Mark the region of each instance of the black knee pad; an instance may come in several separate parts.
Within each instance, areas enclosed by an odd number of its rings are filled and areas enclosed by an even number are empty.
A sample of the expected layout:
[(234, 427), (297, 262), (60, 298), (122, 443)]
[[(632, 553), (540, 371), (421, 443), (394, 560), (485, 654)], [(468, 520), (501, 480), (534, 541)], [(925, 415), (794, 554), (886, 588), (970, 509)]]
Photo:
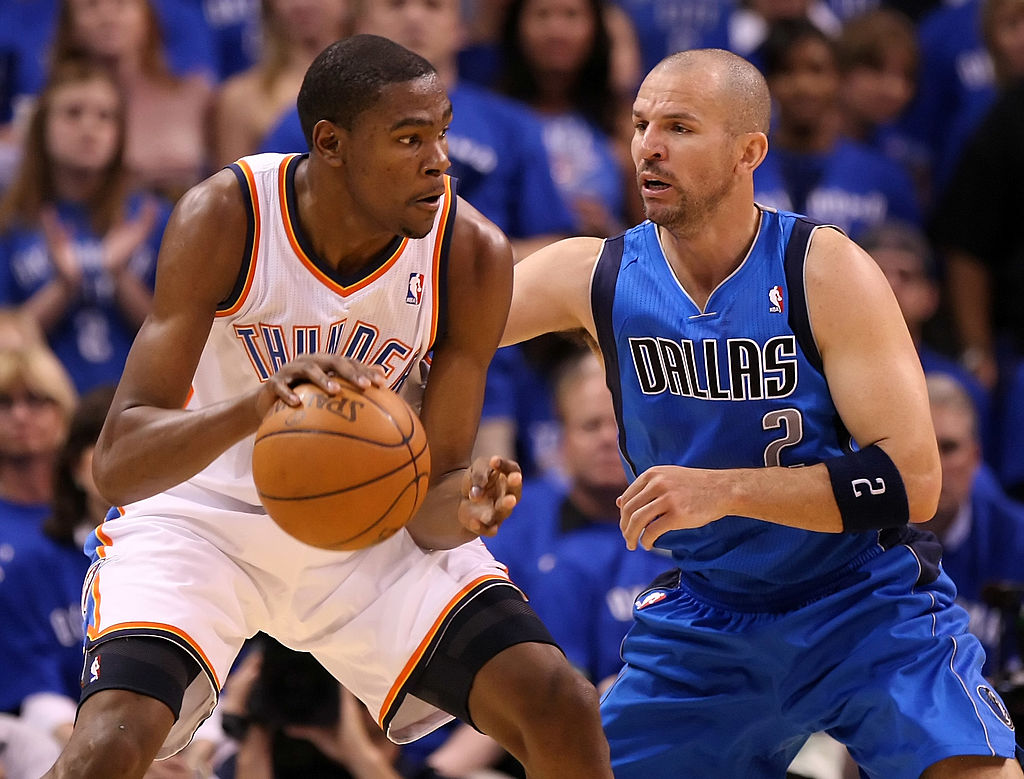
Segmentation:
[(95, 645), (86, 651), (81, 683), (82, 687), (79, 706), (92, 695), (102, 690), (113, 689), (128, 690), (160, 700), (170, 708), (176, 721), (180, 714), (185, 691), (200, 672), (200, 666), (189, 653), (173, 641), (151, 636), (127, 636), (112, 638)]
[(436, 643), (425, 656), (429, 658), (425, 665), (411, 677), (407, 692), (455, 716), (474, 727), (468, 708), (468, 700), (474, 677), (489, 660), (505, 649), (520, 643), (533, 642), (557, 645), (549, 632), (518, 589), (508, 584), (492, 584), (474, 596), (456, 612)]

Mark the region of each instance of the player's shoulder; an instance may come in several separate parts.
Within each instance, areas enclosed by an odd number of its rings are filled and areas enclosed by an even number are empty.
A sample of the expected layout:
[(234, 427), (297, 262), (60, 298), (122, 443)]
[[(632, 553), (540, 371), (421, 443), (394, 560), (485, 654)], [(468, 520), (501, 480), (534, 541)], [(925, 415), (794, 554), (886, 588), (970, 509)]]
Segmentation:
[(458, 197), (453, 230), (453, 251), (467, 250), (476, 252), (506, 254), (511, 258), (511, 247), (509, 239), (497, 225), (462, 197)]
[(186, 218), (190, 220), (213, 221), (220, 219), (229, 219), (233, 216), (245, 217), (243, 196), (236, 173), (229, 167), (225, 167), (189, 188), (179, 199), (174, 208), (176, 219)]

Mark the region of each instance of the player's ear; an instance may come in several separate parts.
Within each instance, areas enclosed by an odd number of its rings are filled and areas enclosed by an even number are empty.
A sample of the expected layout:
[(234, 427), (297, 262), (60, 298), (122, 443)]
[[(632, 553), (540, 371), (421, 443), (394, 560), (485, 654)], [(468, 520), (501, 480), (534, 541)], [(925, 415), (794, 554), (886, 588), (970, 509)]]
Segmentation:
[(318, 155), (330, 164), (335, 165), (340, 164), (341, 156), (347, 136), (345, 130), (327, 119), (322, 119), (315, 124), (312, 133), (312, 152)]
[(753, 172), (761, 163), (767, 154), (768, 142), (766, 135), (761, 132), (748, 132), (738, 136), (742, 145), (739, 165)]

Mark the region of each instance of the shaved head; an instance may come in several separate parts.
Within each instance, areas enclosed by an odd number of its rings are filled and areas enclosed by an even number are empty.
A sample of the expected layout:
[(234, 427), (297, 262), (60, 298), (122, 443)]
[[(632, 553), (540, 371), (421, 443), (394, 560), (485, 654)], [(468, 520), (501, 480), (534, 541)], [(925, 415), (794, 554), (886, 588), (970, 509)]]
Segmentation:
[(683, 51), (667, 56), (650, 73), (668, 73), (679, 76), (688, 76), (700, 71), (708, 77), (708, 87), (716, 91), (724, 107), (728, 107), (729, 130), (734, 133), (760, 132), (768, 134), (771, 111), (770, 95), (766, 81), (758, 69), (744, 58), (723, 49), (698, 49)]

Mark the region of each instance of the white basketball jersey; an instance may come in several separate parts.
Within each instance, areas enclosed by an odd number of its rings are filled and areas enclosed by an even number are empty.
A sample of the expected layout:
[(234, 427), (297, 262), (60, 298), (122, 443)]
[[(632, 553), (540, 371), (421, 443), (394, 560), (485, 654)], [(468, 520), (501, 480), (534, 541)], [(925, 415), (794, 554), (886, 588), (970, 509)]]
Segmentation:
[[(228, 399), (257, 387), (297, 354), (322, 352), (339, 354), (384, 367), (389, 386), (396, 390), (431, 348), (438, 334), (439, 312), (444, 310), (443, 270), (447, 262), (447, 240), (454, 221), (456, 200), (451, 180), (445, 176), (445, 192), (431, 232), (422, 239), (397, 238), (356, 278), (343, 278), (317, 257), (299, 222), (294, 184), (295, 172), (304, 155), (263, 154), (244, 158), (231, 165), (249, 207), (249, 234), (240, 276), (230, 298), (220, 305), (193, 380), (192, 393), (186, 407), (193, 410)], [(260, 504), (251, 474), (252, 435), (226, 451), (190, 482), (252, 505)]]

